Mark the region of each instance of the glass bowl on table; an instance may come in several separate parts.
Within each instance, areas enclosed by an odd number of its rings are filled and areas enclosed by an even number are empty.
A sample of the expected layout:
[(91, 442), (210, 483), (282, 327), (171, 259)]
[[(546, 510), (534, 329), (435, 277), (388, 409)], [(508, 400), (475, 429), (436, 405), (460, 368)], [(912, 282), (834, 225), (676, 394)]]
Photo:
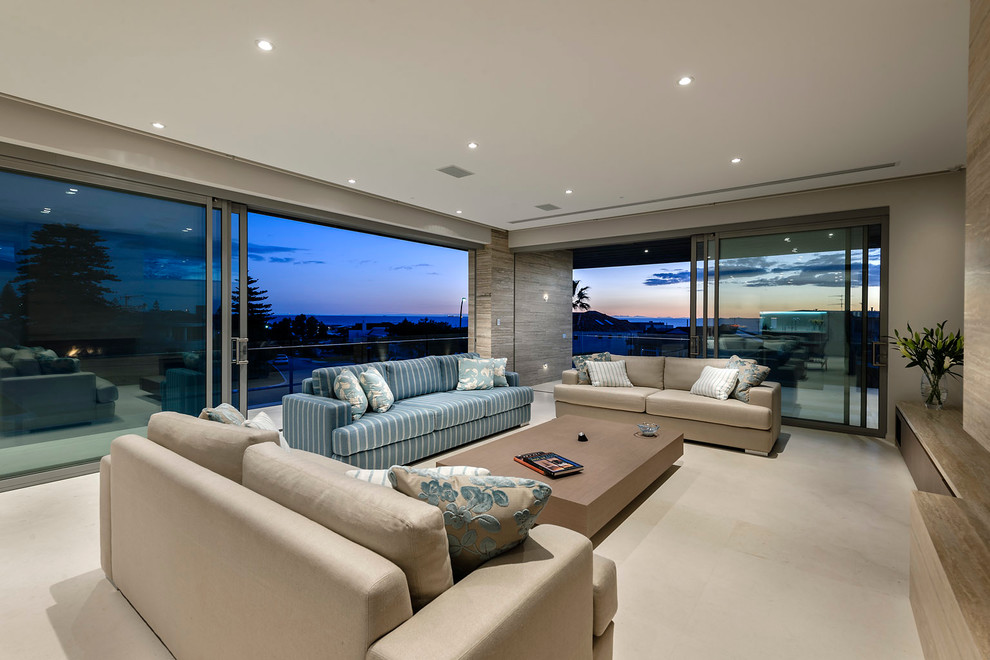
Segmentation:
[(659, 429), (659, 425), (651, 423), (638, 423), (639, 435), (646, 437), (655, 437)]

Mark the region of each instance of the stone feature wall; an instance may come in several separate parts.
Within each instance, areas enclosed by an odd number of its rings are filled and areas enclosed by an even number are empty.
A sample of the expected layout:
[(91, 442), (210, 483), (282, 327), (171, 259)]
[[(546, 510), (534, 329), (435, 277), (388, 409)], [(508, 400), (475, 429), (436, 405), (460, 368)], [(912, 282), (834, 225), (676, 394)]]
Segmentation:
[(965, 288), (965, 342), (964, 429), (990, 450), (990, 0), (971, 0), (970, 11), (969, 95), (967, 139)]
[(514, 338), (514, 260), (508, 248), (508, 231), (493, 229), (491, 243), (474, 251), (469, 259), (469, 287), (472, 297), (469, 318), (469, 336), (473, 338), (469, 343), (469, 349), (478, 352), (484, 357), (508, 357), (507, 369), (515, 371)]
[(533, 385), (560, 379), (562, 371), (570, 366), (572, 345), (571, 326), (571, 310), (573, 259), (571, 251), (521, 252), (515, 254), (515, 370), (519, 373), (522, 384)]

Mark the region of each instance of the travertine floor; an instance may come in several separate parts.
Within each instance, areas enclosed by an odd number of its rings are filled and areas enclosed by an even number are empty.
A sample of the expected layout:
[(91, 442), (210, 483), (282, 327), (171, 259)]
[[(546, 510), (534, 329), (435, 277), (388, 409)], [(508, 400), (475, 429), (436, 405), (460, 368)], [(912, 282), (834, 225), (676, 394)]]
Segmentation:
[[(923, 658), (908, 599), (908, 495), (914, 485), (896, 449), (879, 440), (786, 427), (787, 440), (771, 459), (689, 443), (675, 469), (595, 538), (598, 552), (614, 559), (618, 565), (620, 609), (616, 618), (615, 655), (617, 659), (875, 659)], [(0, 494), (0, 659), (98, 658), (108, 660), (170, 657), (166, 649), (104, 577), (99, 567), (97, 474)], [(537, 392), (533, 423), (553, 417), (551, 395)]]

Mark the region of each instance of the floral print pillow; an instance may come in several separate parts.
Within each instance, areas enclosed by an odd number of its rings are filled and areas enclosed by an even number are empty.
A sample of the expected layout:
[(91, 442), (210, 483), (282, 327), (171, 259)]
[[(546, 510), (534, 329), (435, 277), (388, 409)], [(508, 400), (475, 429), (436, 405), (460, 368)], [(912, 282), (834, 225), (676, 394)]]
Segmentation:
[(508, 387), (508, 382), (505, 375), (507, 362), (507, 358), (492, 358), (493, 372), (493, 387)]
[(361, 387), (365, 393), (369, 402), (370, 407), (374, 412), (383, 413), (390, 409), (395, 400), (393, 394), (384, 378), (375, 368), (369, 367), (366, 371), (362, 372), (358, 377)]
[(750, 400), (749, 390), (753, 387), (760, 385), (768, 376), (770, 372), (770, 367), (758, 365), (754, 360), (746, 360), (733, 355), (726, 364), (726, 368), (737, 368), (739, 373), (737, 384), (734, 391), (734, 397), (748, 403)]
[(456, 390), (485, 390), (492, 389), (494, 385), (494, 373), (493, 360), (487, 359), (459, 358), (458, 363), (458, 370), (459, 378)]
[(425, 470), (395, 465), (390, 471), (390, 480), (396, 490), (435, 506), (442, 511), (447, 534), (450, 556), (455, 579), (460, 579), (488, 560), (516, 546), (525, 540), (551, 495), (551, 487), (540, 481), (510, 477), (464, 475), (443, 477)]
[(245, 419), (238, 409), (227, 403), (222, 403), (217, 406), (212, 408), (204, 408), (199, 415), (199, 419), (205, 419), (216, 422), (240, 426), (244, 423)]
[(578, 384), (591, 384), (591, 380), (589, 374), (587, 366), (587, 362), (592, 361), (611, 361), (611, 356), (609, 352), (600, 352), (591, 354), (583, 355), (573, 356), (573, 363), (578, 372)]
[(335, 378), (333, 388), (334, 396), (339, 400), (345, 401), (351, 406), (352, 420), (356, 420), (363, 416), (369, 407), (369, 400), (357, 375), (350, 371), (343, 371)]

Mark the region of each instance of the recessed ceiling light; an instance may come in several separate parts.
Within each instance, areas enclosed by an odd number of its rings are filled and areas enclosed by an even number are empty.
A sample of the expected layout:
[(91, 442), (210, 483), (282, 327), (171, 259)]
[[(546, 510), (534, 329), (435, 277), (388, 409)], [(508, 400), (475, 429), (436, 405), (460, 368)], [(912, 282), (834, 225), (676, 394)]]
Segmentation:
[(569, 189), (567, 189), (566, 191), (565, 189), (565, 194), (569, 194), (568, 195), (573, 193), (573, 190)]
[(351, 184), (355, 184), (356, 182), (356, 180), (354, 179), (348, 179), (348, 183)]
[(792, 253), (796, 253), (798, 251), (797, 248), (792, 248)]
[(272, 43), (267, 40), (262, 39), (256, 41), (257, 47), (261, 50), (268, 52), (272, 51), (274, 47)]
[(730, 162), (733, 164), (738, 164), (742, 162), (742, 159), (739, 157), (735, 157), (730, 160)]
[(679, 86), (685, 86), (689, 85), (693, 82), (694, 78), (691, 76), (682, 76), (678, 81)]
[(479, 146), (478, 145), (477, 143), (472, 141), (473, 142), (469, 142), (467, 146), (468, 146), (469, 149), (475, 149)]
[(159, 122), (156, 121), (151, 123), (152, 127), (160, 130), (165, 128), (165, 126), (163, 123)]
[(828, 237), (831, 238), (835, 235), (832, 233), (828, 233)]
[(649, 253), (649, 249), (644, 249), (644, 253)]
[(66, 192), (67, 195), (74, 195), (78, 193), (77, 189), (73, 188), (69, 188)]
[(51, 209), (47, 207), (41, 210), (42, 215), (43, 214), (49, 214), (51, 213)]
[(784, 242), (790, 242), (791, 240), (791, 238), (790, 237), (786, 237), (782, 240), (784, 240)]
[(462, 210), (457, 210), (456, 213), (458, 214), (462, 214)]

